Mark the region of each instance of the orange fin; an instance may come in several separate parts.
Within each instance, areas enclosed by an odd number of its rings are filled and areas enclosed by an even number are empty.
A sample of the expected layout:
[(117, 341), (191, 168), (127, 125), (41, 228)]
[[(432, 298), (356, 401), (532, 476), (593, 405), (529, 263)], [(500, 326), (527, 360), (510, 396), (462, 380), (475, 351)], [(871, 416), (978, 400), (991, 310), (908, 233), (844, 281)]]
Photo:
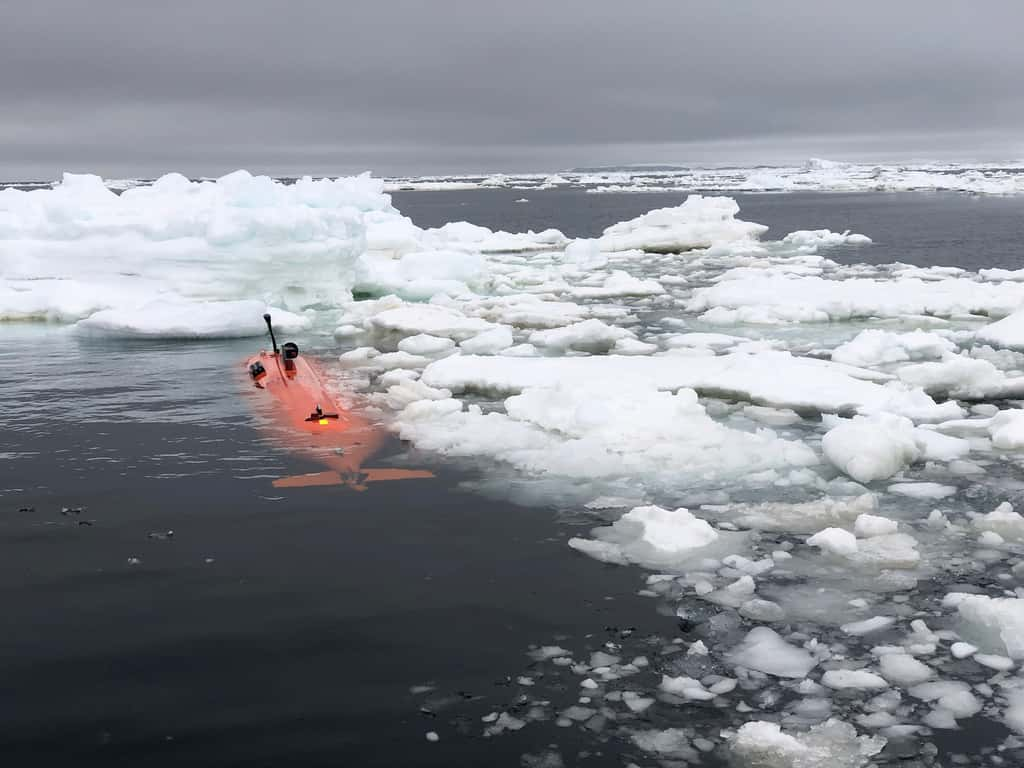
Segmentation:
[(365, 490), (365, 483), (412, 479), (427, 479), (435, 477), (432, 472), (425, 470), (411, 470), (387, 468), (365, 469), (347, 476), (335, 471), (329, 471), (284, 477), (273, 481), (273, 487), (278, 488), (291, 488), (342, 485), (346, 485), (356, 490)]
[(333, 471), (322, 472), (291, 476), (277, 479), (273, 481), (274, 488), (287, 488), (321, 486), (340, 485), (345, 483), (340, 473)]
[(378, 469), (365, 469), (361, 471), (363, 478), (366, 482), (377, 482), (397, 480), (416, 479), (426, 479), (435, 477), (432, 472), (425, 470), (410, 470), (386, 468)]

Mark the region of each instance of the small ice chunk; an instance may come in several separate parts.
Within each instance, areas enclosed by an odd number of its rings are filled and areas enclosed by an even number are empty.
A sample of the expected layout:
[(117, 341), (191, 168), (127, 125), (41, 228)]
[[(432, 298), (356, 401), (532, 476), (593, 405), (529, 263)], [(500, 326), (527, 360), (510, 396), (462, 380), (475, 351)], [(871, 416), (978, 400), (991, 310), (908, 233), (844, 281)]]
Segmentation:
[(841, 626), (842, 631), (849, 635), (860, 636), (884, 629), (892, 625), (896, 620), (890, 616), (875, 616), (861, 621), (848, 623)]
[(881, 657), (879, 664), (882, 676), (891, 683), (903, 687), (909, 687), (925, 682), (935, 674), (933, 669), (908, 654), (888, 654)]
[(715, 698), (716, 694), (708, 690), (698, 681), (687, 676), (673, 677), (664, 675), (659, 686), (661, 690), (688, 700), (705, 701)]
[(859, 417), (842, 421), (827, 432), (822, 440), (822, 449), (828, 461), (849, 476), (861, 483), (891, 477), (921, 456), (921, 452), (914, 438), (913, 424), (908, 418), (884, 414), (870, 417)]
[(459, 346), (465, 353), (475, 355), (491, 355), (496, 354), (513, 346), (514, 340), (511, 329), (505, 326), (499, 326), (461, 342)]
[(634, 692), (623, 692), (622, 700), (630, 711), (636, 714), (643, 713), (655, 703), (655, 698), (643, 697)]
[(884, 689), (889, 687), (888, 682), (880, 676), (865, 670), (838, 669), (826, 671), (822, 677), (822, 683), (829, 688), (838, 689), (854, 688), (859, 689)]
[(754, 598), (743, 603), (739, 609), (739, 613), (745, 617), (756, 621), (769, 622), (781, 621), (785, 616), (785, 612), (777, 603), (767, 600)]
[(974, 661), (984, 666), (1000, 672), (1010, 670), (1015, 666), (1015, 662), (1011, 659), (1001, 655), (976, 653), (973, 657)]
[(559, 646), (542, 646), (533, 650), (528, 653), (529, 657), (535, 661), (543, 661), (554, 658), (571, 655), (569, 651)]
[(709, 650), (702, 640), (697, 640), (691, 644), (687, 651), (687, 655), (709, 656)]
[(889, 486), (887, 490), (891, 493), (913, 498), (926, 499), (941, 499), (955, 494), (958, 489), (954, 486), (930, 482), (919, 482), (917, 483), (897, 483)]
[(865, 513), (858, 516), (854, 524), (854, 532), (858, 537), (865, 538), (881, 535), (896, 533), (898, 529), (897, 522), (888, 518), (880, 516)]
[(568, 350), (584, 351), (596, 354), (608, 353), (620, 339), (634, 337), (631, 332), (616, 326), (610, 326), (598, 319), (592, 318), (559, 328), (535, 331), (529, 336), (529, 343), (537, 347), (541, 347), (554, 352), (564, 352)]
[(398, 343), (397, 347), (399, 351), (418, 356), (433, 356), (445, 354), (454, 349), (455, 343), (452, 339), (425, 334), (417, 334), (402, 339)]
[(611, 562), (649, 562), (653, 560), (667, 560), (692, 553), (716, 541), (720, 535), (707, 522), (694, 516), (685, 508), (670, 510), (654, 506), (635, 507), (609, 527), (595, 529), (595, 536), (599, 537), (598, 541), (578, 538), (569, 539), (569, 546), (603, 560)]
[(808, 545), (820, 547), (824, 551), (846, 557), (856, 554), (858, 547), (856, 537), (848, 531), (839, 528), (831, 527), (818, 532), (807, 540)]
[(781, 427), (788, 426), (801, 422), (801, 417), (796, 412), (790, 409), (780, 409), (763, 406), (748, 405), (743, 408), (743, 414), (749, 418), (772, 427)]
[(820, 768), (825, 765), (831, 768), (862, 768), (868, 764), (871, 758), (882, 750), (886, 743), (884, 737), (858, 736), (854, 726), (836, 719), (830, 719), (825, 722), (811, 727), (807, 732), (794, 735), (784, 734), (778, 724), (765, 721), (745, 722), (729, 739), (730, 750), (740, 764), (760, 768)]
[(695, 761), (699, 760), (699, 754), (691, 745), (686, 730), (679, 728), (671, 728), (663, 730), (650, 730), (633, 733), (631, 739), (638, 748), (646, 752), (651, 752), (663, 757), (671, 757), (689, 761)]
[(987, 650), (1003, 652), (1010, 658), (1017, 660), (1024, 659), (1024, 599), (1003, 597), (994, 598), (983, 595), (954, 595), (948, 595), (944, 604), (955, 604), (963, 627), (963, 634), (979, 646)]
[(1011, 504), (1003, 501), (994, 511), (975, 517), (972, 522), (974, 527), (983, 531), (999, 534), (1003, 539), (1016, 540), (1024, 539), (1024, 518), (1019, 513), (1015, 512)]
[(950, 650), (954, 658), (959, 659), (964, 659), (974, 654), (978, 651), (978, 647), (965, 642), (956, 642), (951, 645)]
[(728, 659), (732, 664), (779, 677), (799, 679), (805, 677), (812, 668), (817, 665), (817, 660), (807, 651), (787, 643), (779, 634), (767, 627), (755, 627), (745, 637), (728, 655)]

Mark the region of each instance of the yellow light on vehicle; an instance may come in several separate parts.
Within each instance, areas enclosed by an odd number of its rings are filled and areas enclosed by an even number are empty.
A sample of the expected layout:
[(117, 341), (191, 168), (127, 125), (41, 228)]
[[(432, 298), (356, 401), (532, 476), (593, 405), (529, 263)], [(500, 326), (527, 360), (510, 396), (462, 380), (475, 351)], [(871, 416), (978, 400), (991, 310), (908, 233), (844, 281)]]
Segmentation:
[(323, 425), (327, 425), (328, 423), (328, 419), (320, 419), (318, 422), (318, 424)]

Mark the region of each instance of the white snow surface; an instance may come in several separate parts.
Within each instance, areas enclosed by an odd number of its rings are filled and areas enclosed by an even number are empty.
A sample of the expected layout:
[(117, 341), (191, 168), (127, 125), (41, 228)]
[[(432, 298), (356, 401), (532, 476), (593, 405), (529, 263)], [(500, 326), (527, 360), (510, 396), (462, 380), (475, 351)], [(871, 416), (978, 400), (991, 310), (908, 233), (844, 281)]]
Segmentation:
[(670, 390), (689, 387), (703, 394), (740, 396), (750, 402), (795, 409), (811, 409), (823, 412), (897, 413), (928, 421), (955, 418), (962, 411), (953, 403), (938, 404), (921, 390), (871, 381), (872, 373), (811, 358), (798, 357), (786, 352), (765, 351), (758, 354), (738, 353), (707, 357), (664, 355), (634, 358), (613, 355), (586, 357), (561, 357), (513, 361), (500, 358), (452, 357), (433, 364), (424, 372), (424, 382), (456, 391), (498, 395), (519, 392), (529, 388), (550, 386), (556, 382), (581, 385), (593, 381), (616, 381), (621, 390), (637, 387)]
[(54, 188), (22, 191), (11, 188), (0, 190), (0, 320), (47, 320), (72, 323), (106, 310), (89, 327), (128, 335), (177, 335), (186, 337), (262, 334), (259, 315), (254, 323), (234, 301), (247, 300), (276, 305), (293, 311), (347, 295), (356, 261), (365, 249), (365, 217), (372, 212), (395, 215), (379, 181), (368, 176), (315, 181), (307, 177), (289, 185), (239, 171), (214, 181), (192, 182), (178, 174), (167, 174), (148, 186), (136, 186), (116, 195), (97, 176), (66, 174)]
[(696, 289), (687, 307), (687, 311), (702, 313), (706, 320), (724, 325), (741, 323), (776, 324), (847, 321), (860, 318), (889, 318), (925, 315), (942, 318), (971, 314), (1000, 318), (1015, 312), (1024, 301), (1024, 284), (1013, 282), (990, 283), (964, 277), (929, 280), (913, 277), (831, 279), (815, 275), (761, 274), (740, 273), (731, 277), (727, 275), (715, 285)]

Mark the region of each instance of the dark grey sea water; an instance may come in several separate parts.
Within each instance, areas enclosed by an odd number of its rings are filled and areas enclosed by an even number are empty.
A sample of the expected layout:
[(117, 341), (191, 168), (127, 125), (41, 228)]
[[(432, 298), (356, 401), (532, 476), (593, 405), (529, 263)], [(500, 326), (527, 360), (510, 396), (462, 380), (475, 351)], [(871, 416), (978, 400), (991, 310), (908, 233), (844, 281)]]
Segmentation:
[[(637, 596), (640, 571), (598, 564), (569, 550), (564, 541), (586, 524), (556, 508), (519, 506), (459, 490), (467, 473), (436, 465), (437, 480), (378, 485), (361, 494), (332, 487), (275, 492), (271, 478), (318, 469), (274, 447), (258, 430), (240, 364), (261, 342), (113, 342), (77, 337), (54, 325), (0, 325), (0, 752), (5, 766), (480, 766), (519, 766), (523, 755), (555, 744), (570, 764), (621, 765), (644, 758), (629, 743), (545, 724), (491, 739), (482, 739), (480, 716), (509, 707), (529, 644), (560, 641), (576, 649), (597, 649), (629, 627), (642, 636), (671, 637), (680, 631), (674, 618), (658, 615), (651, 600)], [(1024, 267), (1024, 200), (932, 194), (738, 195), (743, 217), (771, 225), (770, 238), (794, 229), (852, 229), (872, 236), (876, 244), (857, 259), (966, 266)], [(509, 231), (554, 226), (571, 235), (595, 235), (606, 225), (681, 200), (679, 195), (589, 195), (573, 190), (532, 191), (526, 204), (518, 190), (394, 194), (395, 204), (423, 227), (461, 219)], [(550, 692), (571, 704), (577, 691), (553, 683)], [(968, 728), (956, 748), (989, 737)], [(325, 356), (336, 351), (315, 338), (302, 341)], [(434, 685), (431, 695), (410, 694), (416, 685)], [(436, 745), (425, 740), (428, 730), (441, 735)]]
[[(975, 269), (985, 267), (1020, 268), (1024, 263), (1024, 198), (983, 196), (936, 192), (886, 193), (839, 193), (731, 194), (741, 207), (739, 218), (770, 226), (764, 239), (777, 239), (794, 230), (827, 228), (836, 231), (850, 230), (871, 236), (874, 246), (856, 251), (858, 260), (874, 263), (904, 262), (921, 266), (938, 265)], [(434, 227), (461, 218), (490, 228), (510, 231), (541, 230), (553, 226), (571, 237), (594, 237), (611, 224), (640, 215), (654, 208), (679, 205), (687, 196), (681, 193), (624, 193), (588, 194), (576, 189), (512, 190), (499, 188), (457, 192), (393, 192), (393, 203), (419, 226)], [(525, 197), (529, 202), (514, 202)]]

